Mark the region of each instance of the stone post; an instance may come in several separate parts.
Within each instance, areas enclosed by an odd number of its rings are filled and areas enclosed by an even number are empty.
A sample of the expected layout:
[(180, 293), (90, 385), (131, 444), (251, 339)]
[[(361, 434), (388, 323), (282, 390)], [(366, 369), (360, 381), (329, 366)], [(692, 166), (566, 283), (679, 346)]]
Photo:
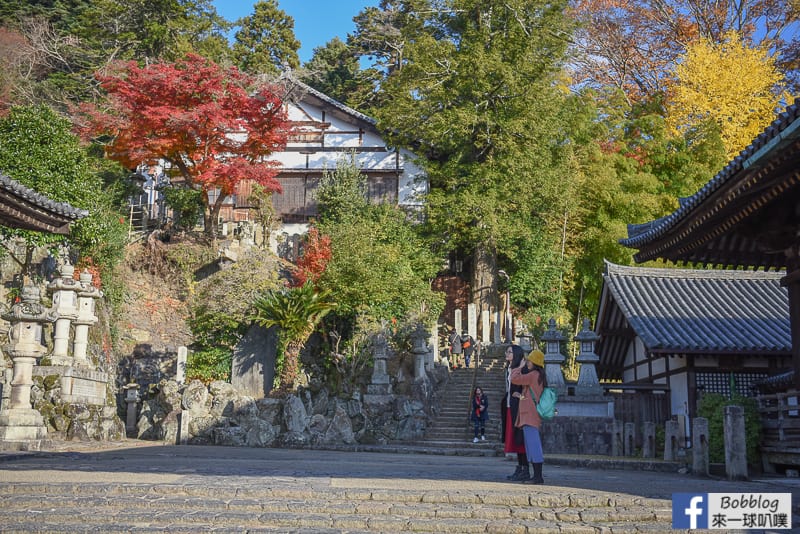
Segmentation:
[(454, 327), (456, 331), (459, 335), (461, 335), (462, 329), (462, 310), (458, 309), (456, 309), (454, 313)]
[(77, 292), (78, 296), (78, 315), (75, 321), (75, 333), (73, 353), (74, 360), (74, 364), (78, 366), (90, 367), (91, 363), (87, 358), (88, 336), (89, 327), (99, 321), (98, 317), (94, 315), (95, 305), (94, 299), (98, 298), (102, 296), (102, 292), (92, 285), (92, 275), (86, 269), (80, 275), (80, 290)]
[(624, 424), (624, 456), (634, 456), (635, 452), (635, 423), (629, 422)]
[(564, 339), (563, 335), (556, 329), (556, 322), (554, 318), (550, 318), (548, 322), (548, 330), (541, 336), (541, 340), (545, 343), (545, 351), (544, 356), (546, 377), (548, 386), (555, 388), (560, 396), (566, 395), (566, 385), (561, 366), (565, 358), (561, 353), (561, 343)]
[(135, 383), (130, 383), (123, 387), (125, 393), (125, 400), (127, 405), (126, 420), (126, 434), (130, 437), (135, 436), (137, 431), (137, 408), (140, 397), (139, 396), (139, 385)]
[(590, 322), (588, 318), (584, 318), (582, 330), (573, 339), (580, 343), (580, 351), (576, 360), (580, 365), (579, 375), (575, 392), (576, 396), (600, 396), (603, 392), (602, 386), (600, 386), (595, 366), (599, 359), (594, 350), (595, 344), (599, 336), (595, 332), (590, 329)]
[(65, 264), (59, 270), (61, 276), (55, 279), (47, 286), (52, 295), (53, 310), (59, 315), (55, 323), (54, 338), (54, 345), (51, 357), (52, 365), (72, 365), (72, 360), (68, 354), (69, 346), (70, 323), (78, 318), (78, 299), (77, 292), (81, 290), (80, 283), (73, 278), (74, 270), (73, 265)]
[(677, 421), (671, 420), (666, 422), (665, 429), (665, 442), (664, 461), (675, 461), (677, 456), (679, 437), (679, 426)]
[(489, 310), (481, 310), (481, 340), (484, 345), (487, 345), (491, 343), (491, 329), (490, 314)]
[(387, 352), (387, 341), (384, 333), (377, 334), (373, 341), (373, 356), (374, 362), (371, 382), (368, 386), (368, 395), (390, 395), (392, 391), (389, 375), (387, 373), (386, 361), (388, 357)]
[(643, 449), (642, 456), (645, 458), (655, 458), (655, 423), (651, 422), (645, 422), (643, 425)]
[(501, 318), (500, 312), (494, 312), (492, 315), (493, 322), (492, 329), (492, 339), (495, 344), (499, 344), (503, 343), (501, 332), (500, 316)]
[(178, 384), (182, 384), (185, 382), (185, 378), (186, 368), (188, 356), (188, 349), (184, 346), (178, 347), (176, 367), (176, 381)]
[(439, 363), (439, 349), (438, 328), (435, 323), (430, 329), (431, 334), (428, 339), (429, 351), (426, 361), (426, 369), (433, 371), (435, 363)]
[(709, 467), (708, 424), (708, 419), (700, 417), (693, 418), (692, 433), (692, 466), (693, 474), (709, 476)]
[(476, 340), (478, 339), (477, 332), (477, 320), (476, 305), (473, 303), (469, 303), (467, 307), (467, 329), (468, 333), (472, 338)]
[(725, 456), (726, 475), (729, 480), (747, 480), (747, 461), (745, 435), (745, 428), (744, 409), (740, 406), (725, 406), (723, 413), (723, 425)]
[(622, 456), (624, 451), (623, 442), (624, 441), (623, 434), (623, 430), (624, 426), (622, 421), (615, 419), (612, 424), (612, 440), (611, 447), (612, 445), (611, 455), (616, 457), (618, 456)]
[(415, 382), (426, 380), (428, 379), (425, 367), (425, 362), (428, 351), (426, 344), (427, 333), (424, 327), (421, 323), (418, 323), (414, 332), (411, 337), (412, 343), (412, 352), (414, 355), (414, 372)]
[(47, 435), (47, 429), (41, 414), (31, 406), (32, 371), (37, 358), (43, 355), (47, 349), (42, 343), (42, 323), (55, 321), (57, 317), (55, 311), (45, 308), (40, 301), (40, 290), (34, 286), (23, 286), (21, 301), (13, 306), (3, 317), (12, 324), (9, 333), (10, 344), (3, 349), (11, 356), (13, 363), (13, 373), (8, 408), (0, 414), (0, 440), (5, 448), (13, 448), (25, 450), (39, 450)]

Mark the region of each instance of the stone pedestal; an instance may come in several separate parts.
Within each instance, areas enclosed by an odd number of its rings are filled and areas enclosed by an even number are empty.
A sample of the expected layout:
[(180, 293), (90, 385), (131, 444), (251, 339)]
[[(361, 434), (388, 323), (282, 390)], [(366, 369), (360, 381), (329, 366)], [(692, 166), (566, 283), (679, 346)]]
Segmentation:
[(24, 286), (22, 292), (22, 298), (3, 318), (9, 321), (12, 325), (9, 333), (10, 343), (4, 350), (11, 356), (13, 363), (13, 375), (8, 409), (0, 413), (0, 444), (4, 449), (21, 450), (39, 450), (47, 435), (47, 430), (41, 414), (31, 407), (31, 393), (33, 369), (36, 359), (45, 353), (47, 348), (42, 345), (42, 323), (55, 321), (57, 314), (41, 305), (39, 289), (33, 286)]
[(90, 326), (96, 323), (99, 319), (94, 315), (95, 304), (94, 299), (98, 298), (102, 296), (102, 292), (92, 285), (92, 275), (85, 269), (80, 276), (80, 289), (77, 293), (78, 297), (78, 315), (75, 321), (75, 334), (73, 350), (74, 365), (78, 366), (89, 367), (93, 364), (87, 359), (88, 336), (88, 331)]
[(83, 367), (62, 367), (53, 369), (56, 375), (60, 375), (61, 397), (65, 403), (74, 404), (82, 404), (98, 406), (106, 405), (107, 386), (109, 381), (107, 373)]
[(60, 277), (53, 280), (48, 286), (48, 291), (52, 293), (53, 310), (59, 315), (55, 323), (54, 344), (50, 359), (53, 365), (72, 365), (72, 359), (68, 353), (69, 345), (70, 323), (78, 318), (78, 297), (77, 293), (81, 288), (79, 281), (73, 278), (75, 268), (67, 263), (60, 268)]

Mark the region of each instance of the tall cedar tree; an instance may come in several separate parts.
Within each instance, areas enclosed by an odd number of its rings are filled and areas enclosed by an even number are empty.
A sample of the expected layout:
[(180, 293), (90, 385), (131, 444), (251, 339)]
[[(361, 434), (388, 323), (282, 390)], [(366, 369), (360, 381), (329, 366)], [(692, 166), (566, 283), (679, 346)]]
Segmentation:
[(300, 43), (296, 38), (294, 32), (294, 19), (279, 8), (276, 0), (260, 0), (253, 5), (254, 13), (237, 21), (241, 28), (234, 34), (233, 54), (241, 69), (251, 74), (265, 74), (276, 75), (285, 67), (296, 69), (300, 63), (297, 51), (300, 47)]
[[(570, 175), (560, 113), (565, 92), (560, 90), (558, 76), (568, 40), (569, 21), (564, 12), (567, 3), (524, 0), (450, 0), (445, 9), (433, 2), (410, 13), (425, 21), (408, 25), (415, 37), (404, 42), (402, 64), (396, 65), (382, 84), (386, 104), (374, 112), (396, 145), (410, 147), (423, 157), (432, 188), (426, 203), (431, 234), (437, 236), (443, 252), (456, 249), (471, 255), (473, 301), (481, 307), (497, 306), (497, 274), (503, 268), (513, 279), (522, 272), (557, 286), (560, 266), (552, 263), (550, 250), (558, 250), (563, 209), (560, 188)], [(542, 256), (523, 258), (517, 254), (524, 244), (535, 241)], [(534, 301), (536, 295), (514, 295), (516, 300)]]
[(314, 48), (311, 60), (305, 63), (301, 76), (302, 80), (310, 86), (327, 95), (356, 109), (363, 110), (367, 107), (374, 96), (375, 90), (374, 83), (378, 73), (373, 69), (361, 70), (356, 52), (338, 37), (334, 37), (323, 46)]
[[(188, 55), (184, 60), (174, 63), (155, 63), (142, 68), (132, 62), (122, 65), (120, 71), (108, 75), (97, 74), (102, 86), (107, 92), (109, 108), (105, 111), (88, 104), (82, 107), (88, 120), (81, 130), (86, 136), (111, 136), (106, 145), (107, 156), (132, 169), (144, 162), (166, 161), (173, 174), (173, 185), (181, 185), (201, 191), (206, 233), (214, 235), (217, 218), (225, 198), (233, 193), (241, 180), (250, 179), (271, 191), (281, 191), (280, 185), (275, 178), (277, 162), (266, 160), (273, 152), (284, 148), (288, 132), (288, 122), (276, 89), (268, 85), (256, 86), (253, 79), (234, 68), (224, 69), (211, 61), (196, 55)], [(214, 201), (210, 203), (209, 194), (215, 192)]]

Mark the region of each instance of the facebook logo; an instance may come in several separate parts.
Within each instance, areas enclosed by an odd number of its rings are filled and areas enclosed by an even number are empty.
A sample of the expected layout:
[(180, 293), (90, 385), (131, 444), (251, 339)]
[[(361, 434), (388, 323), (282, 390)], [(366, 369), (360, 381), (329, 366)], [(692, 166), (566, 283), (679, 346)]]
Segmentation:
[(672, 496), (672, 529), (704, 529), (708, 528), (708, 499), (707, 494), (675, 493)]

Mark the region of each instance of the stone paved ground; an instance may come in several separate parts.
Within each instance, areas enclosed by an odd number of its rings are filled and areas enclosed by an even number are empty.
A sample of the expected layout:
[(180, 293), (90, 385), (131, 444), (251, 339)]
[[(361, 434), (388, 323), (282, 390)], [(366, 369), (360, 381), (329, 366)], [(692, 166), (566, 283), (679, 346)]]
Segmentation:
[(582, 532), (667, 532), (671, 523), (671, 494), (678, 492), (792, 492), (795, 511), (793, 523), (800, 526), (797, 510), (800, 503), (800, 480), (776, 477), (737, 482), (646, 471), (545, 465), (546, 486), (530, 486), (504, 481), (515, 465), (502, 457), (485, 457), (308, 450), (234, 448), (203, 446), (160, 446), (150, 442), (129, 441), (115, 444), (57, 444), (43, 452), (0, 452), (0, 532), (75, 532), (79, 531), (162, 532), (232, 531), (241, 532)]

